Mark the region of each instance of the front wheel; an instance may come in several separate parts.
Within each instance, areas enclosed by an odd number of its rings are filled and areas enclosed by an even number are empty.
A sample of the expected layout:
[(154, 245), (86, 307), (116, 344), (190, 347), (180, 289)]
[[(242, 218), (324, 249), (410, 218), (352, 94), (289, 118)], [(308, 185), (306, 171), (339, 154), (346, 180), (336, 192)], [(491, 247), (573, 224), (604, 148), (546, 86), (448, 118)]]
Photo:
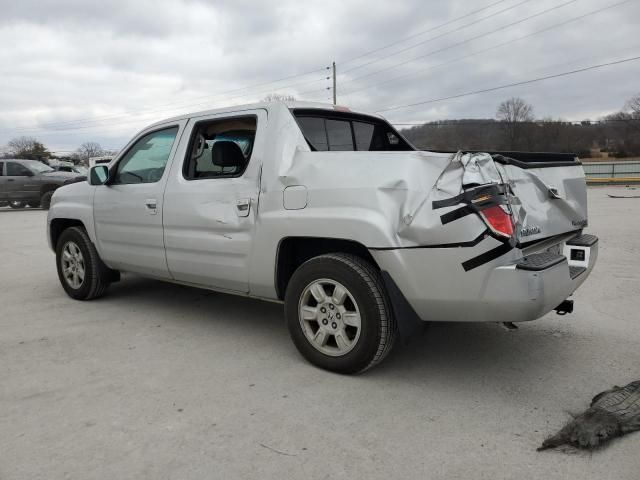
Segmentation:
[(56, 247), (56, 260), (59, 279), (66, 293), (71, 297), (78, 300), (89, 300), (99, 297), (105, 293), (110, 281), (109, 269), (100, 259), (94, 245), (83, 228), (77, 227), (72, 227), (67, 229), (61, 234)]
[(48, 191), (43, 194), (40, 201), (40, 204), (43, 209), (48, 210), (50, 207), (52, 197), (54, 192), (52, 191)]
[(294, 343), (302, 355), (313, 364), (322, 368), (341, 373), (360, 373), (379, 363), (390, 351), (396, 335), (396, 326), (380, 273), (368, 262), (357, 256), (339, 253), (334, 253), (315, 257), (301, 265), (294, 273), (288, 285), (285, 298), (285, 311), (289, 331)]

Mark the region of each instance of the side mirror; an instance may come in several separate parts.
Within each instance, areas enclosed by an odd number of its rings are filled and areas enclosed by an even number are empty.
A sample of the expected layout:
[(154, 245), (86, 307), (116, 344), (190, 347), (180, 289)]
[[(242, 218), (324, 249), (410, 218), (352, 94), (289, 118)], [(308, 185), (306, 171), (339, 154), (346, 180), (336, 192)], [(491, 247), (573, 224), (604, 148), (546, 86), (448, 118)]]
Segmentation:
[(31, 170), (25, 170), (25, 174), (27, 177), (31, 177), (35, 175)]
[(90, 185), (104, 185), (107, 181), (109, 177), (109, 173), (107, 165), (98, 165), (91, 168), (89, 172), (89, 181)]

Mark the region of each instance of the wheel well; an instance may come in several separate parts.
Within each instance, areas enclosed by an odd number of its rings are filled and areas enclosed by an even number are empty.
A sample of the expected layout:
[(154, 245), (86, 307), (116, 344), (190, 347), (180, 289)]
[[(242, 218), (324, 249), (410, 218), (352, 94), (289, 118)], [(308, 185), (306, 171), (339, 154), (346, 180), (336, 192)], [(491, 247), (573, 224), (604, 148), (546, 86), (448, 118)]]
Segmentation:
[(276, 262), (276, 274), (275, 283), (278, 299), (283, 300), (289, 280), (297, 268), (309, 259), (323, 254), (341, 252), (356, 255), (371, 263), (375, 268), (379, 269), (377, 264), (366, 247), (358, 242), (352, 240), (312, 237), (289, 237), (282, 240), (278, 247)]
[(62, 232), (68, 228), (76, 226), (81, 227), (86, 229), (84, 225), (80, 220), (63, 218), (56, 218), (51, 221), (50, 230), (51, 244), (54, 249), (56, 248), (57, 242)]
[(58, 185), (52, 184), (46, 184), (42, 186), (40, 190), (40, 194), (41, 196), (50, 191), (54, 191), (57, 189)]

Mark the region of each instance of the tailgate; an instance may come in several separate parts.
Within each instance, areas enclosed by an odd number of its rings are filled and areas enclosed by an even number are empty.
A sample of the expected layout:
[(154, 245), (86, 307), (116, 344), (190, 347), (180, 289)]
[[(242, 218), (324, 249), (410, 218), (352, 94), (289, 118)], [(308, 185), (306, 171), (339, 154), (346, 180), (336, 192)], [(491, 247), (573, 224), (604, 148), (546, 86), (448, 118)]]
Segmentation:
[(506, 183), (510, 185), (512, 194), (510, 201), (517, 224), (517, 240), (521, 244), (581, 229), (587, 226), (587, 194), (585, 176), (581, 163), (574, 156), (549, 154), (521, 154), (520, 159), (517, 154), (504, 155), (494, 154), (493, 158)]

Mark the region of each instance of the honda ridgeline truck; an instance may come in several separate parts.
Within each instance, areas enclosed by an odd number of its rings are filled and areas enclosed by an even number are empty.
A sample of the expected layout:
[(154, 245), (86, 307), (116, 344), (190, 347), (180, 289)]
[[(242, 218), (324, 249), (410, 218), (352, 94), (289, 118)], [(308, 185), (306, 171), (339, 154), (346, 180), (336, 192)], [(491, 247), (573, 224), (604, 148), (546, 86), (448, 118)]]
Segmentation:
[(48, 216), (48, 240), (56, 255), (57, 270), (63, 289), (75, 300), (98, 298), (123, 271), (181, 284), (284, 303), (285, 316), (293, 342), (306, 359), (322, 368), (345, 373), (361, 372), (382, 361), (398, 337), (410, 337), (425, 322), (522, 322), (536, 319), (552, 311), (571, 313), (573, 303), (566, 299), (585, 281), (597, 260), (598, 238), (582, 232), (587, 225), (587, 195), (583, 169), (575, 155), (553, 154), (416, 151), (385, 119), (323, 104), (273, 102), (191, 114), (156, 123), (138, 133), (110, 164), (93, 166), (88, 181), (57, 189)]

